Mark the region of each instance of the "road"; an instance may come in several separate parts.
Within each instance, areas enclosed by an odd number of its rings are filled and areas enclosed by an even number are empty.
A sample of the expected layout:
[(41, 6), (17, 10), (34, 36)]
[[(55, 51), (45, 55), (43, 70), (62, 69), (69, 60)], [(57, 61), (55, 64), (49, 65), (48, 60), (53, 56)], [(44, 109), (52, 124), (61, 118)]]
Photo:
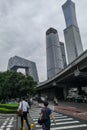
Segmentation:
[(70, 102), (66, 101), (68, 102), (62, 101), (60, 101), (59, 104), (60, 106), (64, 106), (68, 107), (66, 106), (75, 107), (79, 109), (86, 110), (87, 110), (87, 103), (82, 103)]
[[(76, 117), (71, 116), (66, 113), (66, 114), (58, 112), (53, 111), (54, 117), (55, 115), (56, 125), (52, 122), (51, 125), (51, 130), (87, 130), (87, 120), (83, 120)], [(17, 115), (13, 114), (0, 114), (0, 130), (20, 130), (20, 118), (17, 118)], [(33, 107), (29, 110), (30, 116), (28, 114), (28, 118), (30, 122), (30, 123), (34, 123), (35, 125), (35, 126), (34, 130), (41, 130), (41, 126), (37, 124), (37, 119), (38, 121), (39, 114), (41, 110), (41, 105), (43, 104), (40, 104), (40, 106), (35, 105), (31, 106)], [(53, 105), (49, 105), (50, 108), (53, 109), (54, 109), (54, 106)], [(17, 123), (17, 119), (18, 121), (18, 129), (16, 129)], [(26, 125), (25, 127), (27, 128)]]
[(0, 130), (9, 130), (11, 129), (16, 130), (13, 128), (16, 128), (16, 115), (10, 114), (0, 114)]
[[(54, 116), (55, 116), (56, 124), (56, 126), (52, 121), (51, 126), (51, 130), (87, 130), (87, 121), (72, 117), (72, 116), (61, 114), (62, 113), (53, 112)], [(33, 107), (30, 111), (30, 115), (31, 115), (36, 126), (37, 130), (41, 130), (41, 126), (37, 124), (37, 119), (38, 121), (39, 114), (41, 110), (41, 108), (39, 107)], [(53, 107), (51, 106), (50, 106), (51, 108)]]

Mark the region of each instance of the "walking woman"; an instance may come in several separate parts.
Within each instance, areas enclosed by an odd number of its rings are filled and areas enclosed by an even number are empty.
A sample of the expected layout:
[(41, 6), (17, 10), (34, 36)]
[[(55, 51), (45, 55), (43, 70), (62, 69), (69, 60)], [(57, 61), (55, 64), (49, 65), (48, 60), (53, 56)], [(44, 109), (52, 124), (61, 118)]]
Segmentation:
[[(43, 116), (43, 119), (45, 115), (45, 117), (46, 121), (42, 123), (42, 129), (45, 130), (50, 130), (51, 120), (51, 118), (56, 125), (55, 119), (52, 113), (52, 111), (49, 107), (48, 109), (48, 102), (44, 102), (44, 108), (41, 109), (41, 114), (40, 112), (41, 119)], [(46, 119), (46, 118), (47, 118), (48, 119)]]

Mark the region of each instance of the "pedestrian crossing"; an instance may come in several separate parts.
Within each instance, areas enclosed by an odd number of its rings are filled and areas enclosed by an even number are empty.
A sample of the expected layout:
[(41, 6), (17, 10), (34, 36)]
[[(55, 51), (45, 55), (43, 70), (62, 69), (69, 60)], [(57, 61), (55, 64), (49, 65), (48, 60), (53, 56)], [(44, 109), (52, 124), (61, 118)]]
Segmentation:
[[(67, 116), (66, 115), (54, 112), (53, 111), (54, 118), (55, 116), (56, 123), (55, 125), (51, 119), (51, 129), (49, 130), (74, 130), (72, 129), (77, 130), (87, 130), (87, 123), (85, 121), (81, 121), (71, 117)], [(40, 113), (41, 109), (40, 107), (36, 108), (37, 107), (32, 107), (32, 109), (30, 111), (30, 115), (33, 120), (34, 123), (37, 129), (38, 130), (42, 130), (42, 126), (37, 123)]]

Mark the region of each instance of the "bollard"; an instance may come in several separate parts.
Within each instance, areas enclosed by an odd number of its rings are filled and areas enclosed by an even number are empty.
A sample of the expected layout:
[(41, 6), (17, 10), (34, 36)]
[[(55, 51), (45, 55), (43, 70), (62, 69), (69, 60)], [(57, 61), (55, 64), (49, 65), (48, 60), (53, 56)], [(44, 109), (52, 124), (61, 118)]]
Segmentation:
[(34, 124), (30, 124), (30, 130), (33, 130), (34, 126)]
[(23, 120), (23, 126), (22, 130), (23, 130), (27, 129), (25, 128), (26, 120)]

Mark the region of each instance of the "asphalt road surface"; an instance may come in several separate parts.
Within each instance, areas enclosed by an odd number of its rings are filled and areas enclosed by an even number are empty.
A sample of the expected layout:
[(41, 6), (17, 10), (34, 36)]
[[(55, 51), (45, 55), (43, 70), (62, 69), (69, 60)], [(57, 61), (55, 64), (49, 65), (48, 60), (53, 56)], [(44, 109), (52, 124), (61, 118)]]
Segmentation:
[[(56, 126), (52, 121), (51, 126), (51, 130), (87, 130), (87, 121), (81, 120), (77, 118), (74, 118), (70, 116), (59, 113), (53, 112), (54, 116), (55, 116), (56, 124)], [(32, 107), (32, 109), (30, 111), (30, 115), (32, 118), (36, 126), (37, 130), (42, 130), (41, 126), (37, 124), (37, 119), (38, 121), (39, 114), (41, 110), (41, 108), (39, 107)]]
[(15, 130), (16, 126), (16, 115), (11, 115), (13, 114), (9, 115), (11, 114), (0, 114), (0, 130), (11, 130), (11, 129)]

